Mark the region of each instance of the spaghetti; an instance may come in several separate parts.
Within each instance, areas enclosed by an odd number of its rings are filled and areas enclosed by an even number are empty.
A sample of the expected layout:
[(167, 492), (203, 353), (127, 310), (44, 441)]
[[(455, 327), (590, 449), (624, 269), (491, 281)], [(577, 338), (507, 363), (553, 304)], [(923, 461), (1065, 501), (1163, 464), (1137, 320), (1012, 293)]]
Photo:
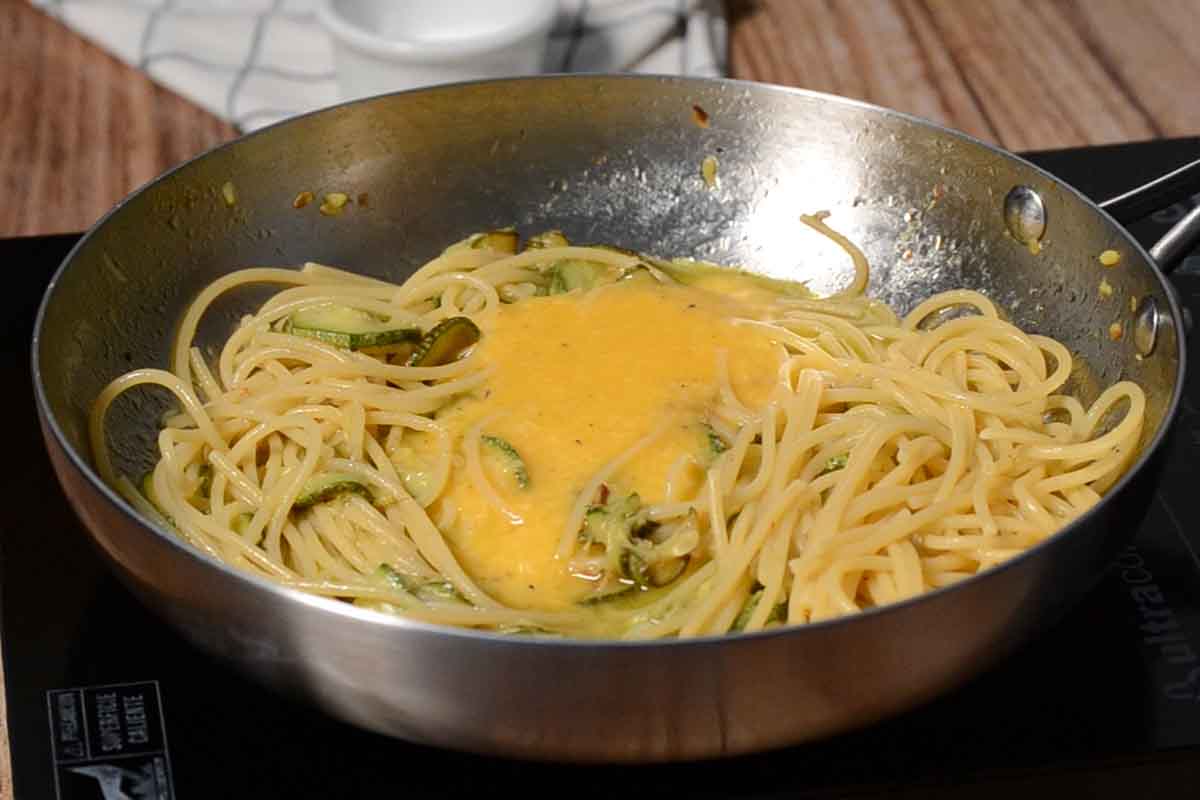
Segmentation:
[[(1062, 391), (1073, 365), (1064, 345), (1008, 324), (985, 296), (966, 290), (933, 295), (902, 318), (865, 294), (869, 270), (861, 252), (816, 215), (803, 220), (851, 254), (856, 275), (845, 291), (816, 299), (801, 286), (691, 261), (666, 261), (612, 248), (572, 246), (556, 231), (531, 238), (522, 251), (514, 231), (477, 234), (447, 249), (398, 285), (311, 263), (299, 270), (248, 269), (225, 276), (202, 291), (183, 318), (168, 370), (137, 369), (114, 380), (97, 398), (90, 418), (91, 443), (100, 474), (140, 511), (168, 525), (199, 552), (286, 586), (433, 623), (517, 633), (633, 639), (717, 634), (816, 621), (898, 601), (975, 575), (1037, 544), (1094, 505), (1134, 459), (1143, 425), (1145, 394), (1127, 380), (1105, 389), (1088, 407)], [(116, 397), (140, 385), (165, 388), (179, 404), (158, 435), (158, 463), (139, 485), (112, 465), (104, 419)], [(215, 298), (242, 285), (265, 282), (285, 287), (239, 324), (211, 364), (193, 342), (200, 320)]]

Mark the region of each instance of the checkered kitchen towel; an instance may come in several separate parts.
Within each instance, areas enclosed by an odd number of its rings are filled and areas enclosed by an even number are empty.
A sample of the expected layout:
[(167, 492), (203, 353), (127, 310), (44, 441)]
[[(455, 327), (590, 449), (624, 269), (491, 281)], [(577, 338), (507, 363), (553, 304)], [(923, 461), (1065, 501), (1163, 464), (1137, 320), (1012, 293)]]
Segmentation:
[[(315, 0), (30, 0), (80, 33), (165, 85), (244, 130), (251, 130), (287, 117), (334, 103), (338, 101), (331, 42), (314, 17)], [(549, 63), (558, 71), (595, 72), (625, 71), (716, 76), (726, 74), (726, 25), (722, 0), (559, 0), (560, 15), (552, 34)]]

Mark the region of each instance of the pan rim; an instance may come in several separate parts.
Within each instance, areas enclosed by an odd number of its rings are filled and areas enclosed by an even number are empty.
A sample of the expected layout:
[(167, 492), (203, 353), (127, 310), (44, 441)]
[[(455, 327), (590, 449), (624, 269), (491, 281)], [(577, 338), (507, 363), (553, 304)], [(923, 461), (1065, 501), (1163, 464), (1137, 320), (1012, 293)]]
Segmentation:
[[(207, 149), (142, 184), (100, 217), (68, 252), (54, 272), (39, 303), (31, 344), (31, 369), (38, 419), (72, 467), (110, 504), (149, 534), (157, 536), (185, 556), (259, 591), (265, 591), (284, 602), (299, 603), (320, 612), (364, 624), (400, 631), (447, 636), (481, 645), (501, 644), (542, 648), (649, 650), (710, 647), (727, 643), (744, 644), (875, 620), (886, 615), (902, 613), (917, 605), (934, 602), (957, 591), (995, 580), (1069, 536), (1075, 535), (1117, 498), (1157, 454), (1177, 418), (1187, 371), (1186, 330), (1174, 287), (1143, 246), (1115, 219), (1075, 187), (1019, 155), (947, 126), (915, 115), (871, 103), (824, 92), (724, 77), (692, 77), (663, 74), (551, 73), (533, 76), (465, 81), (406, 90), (343, 102), (282, 120)], [(1174, 329), (1178, 367), (1170, 401), (1156, 433), (1136, 460), (1095, 506), (1038, 544), (998, 565), (954, 584), (932, 589), (908, 599), (825, 620), (747, 633), (729, 633), (683, 638), (636, 640), (522, 636), (444, 625), (364, 609), (345, 602), (292, 589), (235, 568), (192, 547), (175, 534), (145, 518), (103, 480), (69, 441), (49, 405), (41, 372), (40, 347), (46, 315), (61, 279), (90, 240), (130, 203), (195, 162), (247, 140), (318, 115), (339, 113), (351, 108), (396, 97), (458, 91), (470, 87), (527, 85), (557, 81), (588, 83), (633, 82), (727, 87), (805, 97), (826, 103), (867, 110), (949, 136), (980, 147), (1001, 158), (1011, 159), (1051, 182), (1105, 220), (1150, 267), (1166, 299)]]

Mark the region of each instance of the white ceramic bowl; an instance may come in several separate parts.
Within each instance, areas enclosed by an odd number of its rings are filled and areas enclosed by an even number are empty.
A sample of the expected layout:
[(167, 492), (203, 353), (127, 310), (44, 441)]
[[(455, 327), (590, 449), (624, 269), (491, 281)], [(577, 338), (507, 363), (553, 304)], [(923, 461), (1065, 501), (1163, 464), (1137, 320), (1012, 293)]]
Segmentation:
[(416, 87), (474, 79), (523, 75), (541, 72), (549, 35), (558, 7), (557, 0), (326, 0), (318, 6), (318, 18), (332, 38), (340, 92), (346, 100)]

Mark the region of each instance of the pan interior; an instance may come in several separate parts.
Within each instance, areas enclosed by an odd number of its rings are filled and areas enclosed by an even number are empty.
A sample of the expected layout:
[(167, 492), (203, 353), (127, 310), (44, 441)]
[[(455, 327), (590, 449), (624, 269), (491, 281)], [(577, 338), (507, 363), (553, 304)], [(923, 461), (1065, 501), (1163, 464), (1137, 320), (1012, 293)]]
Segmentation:
[[(297, 265), (309, 259), (399, 281), (447, 244), (477, 230), (515, 225), (524, 232), (561, 228), (572, 241), (615, 244), (664, 256), (694, 256), (808, 283), (821, 295), (848, 282), (852, 267), (844, 251), (798, 222), (799, 214), (829, 211), (828, 223), (859, 245), (871, 263), (870, 293), (902, 313), (935, 291), (964, 287), (983, 291), (1024, 328), (1060, 339), (1083, 363), (1074, 386), (1085, 402), (1114, 380), (1133, 379), (1148, 391), (1146, 442), (1153, 437), (1169, 405), (1178, 367), (1174, 330), (1162, 331), (1153, 356), (1137, 359), (1132, 336), (1133, 302), (1152, 295), (1169, 307), (1156, 273), (1127, 235), (1065, 186), (1027, 165), (959, 135), (894, 113), (819, 95), (731, 82), (661, 78), (557, 77), (455, 86), (389, 96), (346, 105), (270, 128), (193, 161), (134, 195), (81, 245), (53, 288), (40, 333), (39, 366), (50, 413), (73, 448), (87, 459), (86, 412), (106, 382), (135, 366), (164, 366), (173, 329), (194, 294), (218, 276), (246, 266)], [(109, 433), (118, 469), (138, 476), (150, 466), (158, 420), (167, 399), (133, 392), (110, 415)], [(1036, 253), (1008, 234), (1003, 217), (1005, 194), (1018, 184), (1031, 187), (1044, 201), (1049, 225)], [(269, 288), (224, 297), (200, 331), (201, 346), (218, 346), (242, 314), (266, 297)], [(353, 200), (340, 215), (324, 216), (317, 207), (327, 192), (345, 192)], [(1123, 255), (1118, 267), (1104, 268), (1096, 257), (1110, 248)], [(298, 193), (309, 191), (317, 202), (293, 208)], [(704, 159), (715, 159), (715, 180), (704, 179)], [(707, 114), (707, 127), (697, 123), (696, 106)]]

